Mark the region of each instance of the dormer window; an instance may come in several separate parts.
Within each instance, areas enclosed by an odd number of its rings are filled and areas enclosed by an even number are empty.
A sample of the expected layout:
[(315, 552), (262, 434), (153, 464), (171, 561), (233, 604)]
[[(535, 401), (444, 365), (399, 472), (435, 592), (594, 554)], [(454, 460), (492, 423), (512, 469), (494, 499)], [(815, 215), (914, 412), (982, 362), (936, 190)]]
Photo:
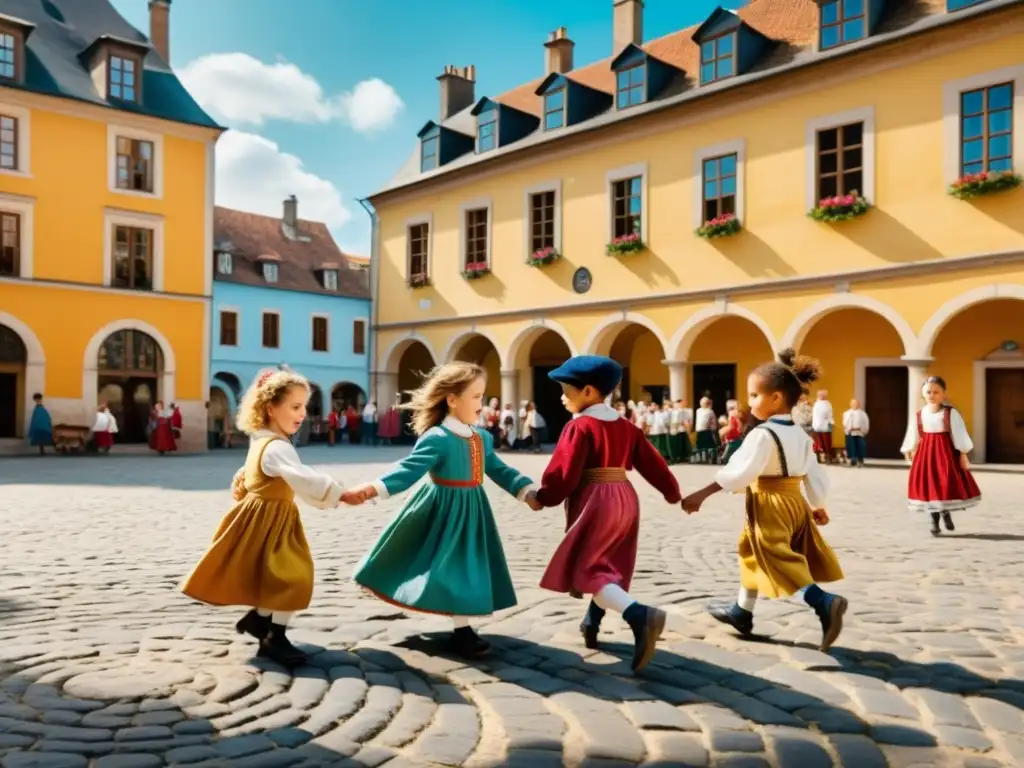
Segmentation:
[(646, 101), (646, 63), (641, 64), (625, 69), (620, 70), (616, 73), (617, 83), (616, 104), (618, 109), (623, 109), (640, 104)]
[(735, 57), (736, 45), (736, 34), (731, 32), (721, 36), (705, 41), (701, 44), (701, 63), (700, 74), (701, 84), (706, 84), (736, 75)]
[(564, 127), (565, 120), (566, 92), (564, 88), (548, 94), (544, 97), (544, 130), (552, 130)]
[(436, 169), (439, 164), (440, 142), (440, 128), (436, 127), (424, 134), (421, 139), (421, 171), (425, 172)]
[(18, 78), (18, 64), (19, 56), (20, 38), (16, 36), (10, 31), (0, 29), (0, 78), (15, 80)]
[(140, 63), (136, 58), (120, 54), (111, 53), (108, 60), (108, 97), (123, 101), (138, 102), (138, 78)]
[(338, 290), (338, 271), (334, 269), (323, 270), (322, 281), (323, 279), (323, 287), (327, 290)]
[(497, 145), (497, 122), (499, 111), (496, 107), (482, 112), (478, 115), (477, 138), (477, 152), (482, 153), (494, 149)]
[(831, 0), (820, 5), (820, 48), (824, 50), (862, 39), (866, 36), (868, 27), (867, 22), (867, 0)]
[(233, 270), (233, 258), (231, 253), (222, 251), (217, 253), (217, 270), (220, 275), (231, 275)]
[(279, 266), (277, 263), (269, 262), (264, 262), (262, 265), (262, 271), (264, 280), (268, 283), (277, 283), (279, 275)]

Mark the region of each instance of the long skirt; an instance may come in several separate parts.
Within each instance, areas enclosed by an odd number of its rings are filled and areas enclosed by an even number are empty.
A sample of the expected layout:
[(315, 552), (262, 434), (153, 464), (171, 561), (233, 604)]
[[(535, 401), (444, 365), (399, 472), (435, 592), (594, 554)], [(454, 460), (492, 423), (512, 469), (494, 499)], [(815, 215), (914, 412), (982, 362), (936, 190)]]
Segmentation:
[(176, 451), (177, 447), (169, 420), (161, 417), (149, 437), (149, 448), (156, 451), (163, 453)]
[(722, 459), (722, 464), (727, 464), (735, 452), (739, 449), (743, 442), (743, 438), (741, 437), (736, 439), (732, 440), (727, 443), (725, 452)]
[(718, 445), (718, 436), (716, 430), (713, 429), (709, 430), (704, 430), (696, 432), (696, 450), (698, 461), (713, 463), (717, 457)]
[(314, 566), (298, 510), (293, 502), (247, 496), (223, 519), (214, 536), (213, 543), (181, 587), (182, 591), (194, 599), (217, 606), (239, 605), (278, 611), (298, 611), (308, 607), (313, 592)]
[(111, 448), (114, 443), (114, 438), (112, 433), (108, 431), (100, 431), (94, 433), (94, 439), (97, 449), (102, 450)]
[(566, 534), (556, 550), (540, 582), (542, 588), (579, 597), (586, 594), (594, 594), (608, 584), (616, 584), (628, 592), (635, 568), (639, 525), (639, 504), (636, 492), (622, 471), (620, 480), (590, 482), (572, 495), (566, 502)]
[(430, 483), (420, 487), (384, 531), (356, 568), (353, 579), (362, 587), (384, 601), (408, 610), (446, 615), (483, 616), (516, 605), (517, 601), (494, 517), (482, 485), (463, 487), (440, 486)]
[(844, 576), (836, 556), (821, 534), (812, 518), (811, 509), (801, 493), (801, 477), (761, 477), (746, 492), (746, 509), (747, 521), (738, 546), (741, 584), (744, 588), (757, 591), (760, 596), (771, 598), (786, 597), (811, 584), (838, 581)]
[(672, 459), (672, 463), (683, 463), (689, 460), (692, 450), (689, 434), (685, 432), (681, 432), (669, 436), (669, 449)]
[(949, 432), (924, 433), (921, 437), (911, 468), (908, 483), (908, 506), (911, 511), (936, 512), (948, 512), (966, 509), (978, 505), (981, 500), (981, 492), (971, 472), (961, 468), (959, 452), (955, 450)]
[(669, 434), (655, 434), (647, 436), (650, 442), (666, 462), (671, 463), (670, 442)]
[(833, 436), (831, 431), (824, 432), (814, 431), (812, 437), (815, 453), (824, 454), (827, 459), (831, 460), (833, 451)]

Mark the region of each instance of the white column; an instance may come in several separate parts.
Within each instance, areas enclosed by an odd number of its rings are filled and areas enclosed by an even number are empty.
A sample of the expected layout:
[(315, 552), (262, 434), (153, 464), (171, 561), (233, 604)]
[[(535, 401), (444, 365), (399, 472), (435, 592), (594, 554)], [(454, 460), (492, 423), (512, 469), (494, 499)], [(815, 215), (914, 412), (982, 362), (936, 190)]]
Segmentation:
[(503, 370), (500, 372), (501, 382), (501, 405), (503, 408), (506, 404), (510, 404), (514, 411), (518, 409), (517, 393), (519, 373), (517, 370)]
[(398, 395), (398, 377), (397, 373), (384, 372), (377, 372), (375, 375), (376, 381), (373, 389), (378, 408), (381, 412), (385, 412), (396, 402)]
[(670, 398), (673, 402), (686, 399), (687, 380), (686, 361), (663, 360), (662, 363), (669, 369), (669, 380)]
[(907, 430), (916, 429), (916, 414), (923, 404), (922, 390), (928, 374), (928, 367), (934, 358), (911, 359), (904, 357), (903, 359), (907, 366), (908, 372), (908, 417)]

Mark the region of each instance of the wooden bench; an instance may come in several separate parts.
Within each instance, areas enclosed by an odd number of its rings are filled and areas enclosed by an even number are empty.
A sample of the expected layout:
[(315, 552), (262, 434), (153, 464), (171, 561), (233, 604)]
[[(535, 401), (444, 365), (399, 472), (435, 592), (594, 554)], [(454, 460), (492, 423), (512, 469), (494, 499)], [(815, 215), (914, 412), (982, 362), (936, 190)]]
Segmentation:
[(56, 424), (53, 430), (53, 440), (55, 449), (63, 454), (85, 452), (89, 434), (92, 430), (87, 426)]

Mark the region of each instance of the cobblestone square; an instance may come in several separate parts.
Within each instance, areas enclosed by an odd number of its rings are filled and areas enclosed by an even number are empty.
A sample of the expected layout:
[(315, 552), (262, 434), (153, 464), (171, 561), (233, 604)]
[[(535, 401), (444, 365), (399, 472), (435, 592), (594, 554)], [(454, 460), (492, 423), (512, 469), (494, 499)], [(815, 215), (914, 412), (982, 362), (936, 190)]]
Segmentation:
[[(829, 656), (814, 650), (821, 631), (812, 612), (797, 601), (760, 602), (756, 614), (761, 641), (742, 641), (703, 613), (709, 599), (732, 600), (736, 588), (735, 545), (742, 523), (742, 498), (718, 496), (693, 518), (667, 506), (637, 479), (644, 502), (635, 596), (668, 609), (670, 620), (656, 659), (639, 679), (629, 674), (630, 633), (618, 617), (606, 618), (602, 652), (586, 651), (576, 629), (586, 604), (539, 590), (536, 583), (564, 525), (561, 509), (534, 513), (489, 485), (520, 604), (477, 626), (496, 647), (490, 657), (472, 665), (446, 656), (440, 642), (450, 624), (441, 618), (406, 614), (362, 594), (348, 578), (357, 560), (405, 498), (328, 512), (302, 510), (317, 565), (317, 586), (312, 607), (297, 618), (293, 637), (316, 653), (294, 676), (252, 658), (254, 646), (232, 630), (241, 610), (211, 608), (191, 602), (176, 590), (231, 503), (227, 486), (243, 452), (179, 457), (23, 458), (0, 461), (0, 764), (5, 768), (145, 768), (166, 765), (237, 766), (617, 766), (842, 767), (1024, 765), (1024, 547), (1019, 514), (1022, 480), (1018, 474), (978, 474), (985, 500), (979, 509), (958, 516), (956, 533), (932, 539), (926, 519), (905, 511), (906, 470), (828, 468), (834, 490), (827, 536), (848, 575), (836, 588), (852, 602), (845, 632)], [(341, 447), (304, 449), (304, 458), (350, 484), (374, 478), (402, 450)], [(686, 466), (676, 470), (686, 492), (708, 481), (711, 468)], [(508, 460), (538, 478), (547, 457), (526, 455)]]

